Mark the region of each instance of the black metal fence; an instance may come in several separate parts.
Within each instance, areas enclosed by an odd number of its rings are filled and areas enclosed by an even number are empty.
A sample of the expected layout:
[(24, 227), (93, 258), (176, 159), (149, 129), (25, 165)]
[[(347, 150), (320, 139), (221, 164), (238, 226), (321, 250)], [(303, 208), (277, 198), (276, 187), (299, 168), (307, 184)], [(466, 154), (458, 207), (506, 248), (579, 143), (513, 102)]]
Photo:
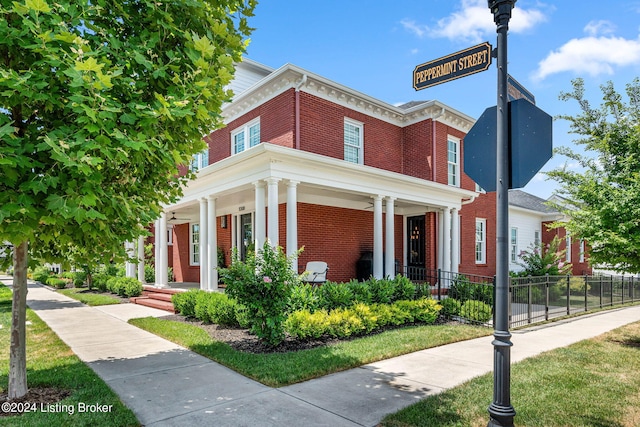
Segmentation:
[[(510, 327), (526, 325), (576, 313), (633, 302), (640, 301), (640, 278), (632, 276), (596, 275), (574, 276), (546, 276), (511, 277), (509, 289), (510, 294), (509, 315)], [(495, 277), (491, 277), (418, 268), (405, 271), (408, 278), (418, 283), (429, 283), (432, 295), (442, 303), (444, 314), (471, 322), (489, 326), (493, 324), (495, 292)]]

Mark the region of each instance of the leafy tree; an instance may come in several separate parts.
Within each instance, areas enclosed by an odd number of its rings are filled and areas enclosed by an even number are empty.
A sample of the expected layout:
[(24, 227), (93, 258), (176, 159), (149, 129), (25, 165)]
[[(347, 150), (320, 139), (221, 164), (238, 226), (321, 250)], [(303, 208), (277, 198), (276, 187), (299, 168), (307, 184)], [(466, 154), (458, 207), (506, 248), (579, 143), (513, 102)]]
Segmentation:
[(9, 398), (20, 397), (27, 393), (25, 340), (26, 280), (27, 259), (60, 260), (70, 247), (79, 266), (116, 255), (124, 256), (123, 241), (134, 241), (159, 214), (162, 205), (178, 199), (182, 185), (191, 175), (181, 175), (177, 165), (188, 163), (194, 154), (206, 148), (201, 136), (221, 125), (221, 106), (233, 93), (225, 88), (233, 76), (233, 63), (240, 61), (251, 31), (246, 22), (255, 7), (256, 0), (146, 0), (124, 1), (98, 0), (0, 0), (0, 241), (13, 244), (14, 280), (10, 355)]
[(569, 223), (555, 224), (566, 226), (573, 236), (584, 238), (590, 244), (590, 263), (604, 264), (616, 270), (640, 273), (640, 81), (637, 77), (626, 87), (627, 103), (610, 82), (602, 86), (603, 103), (595, 109), (586, 99), (583, 79), (573, 80), (573, 91), (561, 94), (560, 99), (577, 101), (582, 112), (576, 116), (560, 116), (570, 122), (571, 132), (581, 136), (575, 142), (583, 148), (585, 152), (577, 152), (565, 147), (556, 151), (579, 163), (583, 171), (576, 171), (561, 167), (547, 174), (561, 184), (557, 194), (566, 199), (554, 206), (570, 218)]
[(525, 250), (521, 252), (518, 256), (520, 260), (516, 263), (524, 269), (517, 274), (520, 276), (543, 276), (547, 274), (552, 275), (560, 275), (569, 274), (572, 268), (572, 264), (564, 262), (566, 249), (560, 250), (561, 239), (555, 235), (551, 242), (547, 244), (541, 242), (537, 244), (533, 243)]

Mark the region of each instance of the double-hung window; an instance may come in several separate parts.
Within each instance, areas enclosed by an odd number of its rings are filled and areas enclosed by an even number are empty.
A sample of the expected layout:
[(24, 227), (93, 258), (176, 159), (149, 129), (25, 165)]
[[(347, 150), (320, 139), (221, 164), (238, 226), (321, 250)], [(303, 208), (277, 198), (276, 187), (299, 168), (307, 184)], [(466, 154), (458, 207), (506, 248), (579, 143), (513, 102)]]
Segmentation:
[(209, 151), (207, 147), (206, 149), (199, 153), (195, 154), (190, 164), (189, 168), (192, 172), (196, 172), (204, 167), (208, 166), (209, 158)]
[(363, 124), (349, 119), (345, 119), (344, 124), (344, 160), (354, 163), (363, 164)]
[(459, 187), (460, 185), (459, 155), (459, 139), (449, 136), (448, 139), (447, 162), (448, 164), (448, 185)]
[(511, 245), (511, 262), (514, 263), (517, 261), (518, 238), (518, 229), (512, 226), (511, 231), (510, 241)]
[(476, 264), (486, 264), (486, 219), (476, 219), (475, 249), (475, 260)]
[(571, 249), (572, 242), (570, 234), (567, 233), (566, 238), (566, 255), (565, 253), (566, 258), (566, 262), (569, 263), (571, 262)]
[(579, 241), (579, 261), (580, 263), (584, 263), (585, 261), (585, 243), (584, 239), (581, 238)]
[(241, 127), (234, 130), (231, 134), (232, 154), (237, 154), (260, 143), (260, 119), (258, 118), (251, 121)]
[(200, 265), (200, 248), (199, 244), (200, 242), (200, 230), (199, 223), (191, 223), (190, 236), (190, 265), (195, 266)]

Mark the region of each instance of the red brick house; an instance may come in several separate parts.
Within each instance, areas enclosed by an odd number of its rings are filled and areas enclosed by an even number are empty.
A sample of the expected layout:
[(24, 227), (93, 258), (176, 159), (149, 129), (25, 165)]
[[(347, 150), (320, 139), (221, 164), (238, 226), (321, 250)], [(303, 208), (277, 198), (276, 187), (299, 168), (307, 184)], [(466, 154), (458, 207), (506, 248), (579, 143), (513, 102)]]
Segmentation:
[(232, 248), (237, 248), (241, 256), (267, 240), (283, 247), (288, 254), (305, 247), (295, 266), (301, 273), (308, 261), (326, 261), (329, 266), (328, 280), (346, 281), (367, 273), (379, 278), (399, 272), (435, 269), (491, 276), (495, 273), (495, 193), (483, 194), (463, 171), (464, 136), (474, 123), (474, 119), (438, 101), (413, 102), (399, 106), (391, 105), (288, 63), (275, 70), (246, 59), (238, 66), (233, 84), (234, 100), (223, 108), (225, 127), (205, 136), (209, 148), (195, 159), (192, 167), (198, 170), (196, 179), (187, 184), (181, 201), (167, 208), (155, 227), (159, 232), (156, 248), (157, 284), (167, 283), (158, 272), (171, 265), (177, 282), (200, 282), (202, 289), (215, 289), (217, 285), (217, 252), (221, 249), (228, 264)]

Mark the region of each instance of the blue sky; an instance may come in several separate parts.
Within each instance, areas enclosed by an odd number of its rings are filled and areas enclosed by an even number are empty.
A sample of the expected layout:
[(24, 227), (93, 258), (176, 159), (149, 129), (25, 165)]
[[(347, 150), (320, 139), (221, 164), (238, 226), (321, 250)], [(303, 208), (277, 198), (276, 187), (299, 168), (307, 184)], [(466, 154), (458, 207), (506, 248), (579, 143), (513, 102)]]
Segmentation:
[[(486, 0), (341, 0), (306, 0), (302, 2), (287, 0), (261, 0), (249, 25), (255, 28), (246, 57), (275, 68), (291, 63), (391, 104), (398, 104), (414, 100), (438, 100), (474, 118), (478, 118), (486, 108), (496, 104), (496, 62), (486, 71), (416, 92), (411, 82), (415, 66), (486, 41), (496, 46), (496, 28)], [(549, 1), (517, 0), (510, 26), (508, 45), (508, 72), (536, 97), (537, 106), (551, 115), (579, 113), (577, 103), (557, 100), (560, 92), (571, 90), (571, 80), (580, 76), (586, 80), (587, 97), (594, 106), (601, 102), (600, 85), (612, 80), (619, 93), (640, 73), (640, 0), (610, 0), (606, 2), (570, 0)], [(555, 184), (539, 174), (523, 189), (545, 199), (552, 194)], [(568, 123), (554, 120), (554, 146), (571, 145), (575, 136), (568, 133)], [(566, 159), (556, 156), (542, 169), (548, 170), (565, 163)]]

